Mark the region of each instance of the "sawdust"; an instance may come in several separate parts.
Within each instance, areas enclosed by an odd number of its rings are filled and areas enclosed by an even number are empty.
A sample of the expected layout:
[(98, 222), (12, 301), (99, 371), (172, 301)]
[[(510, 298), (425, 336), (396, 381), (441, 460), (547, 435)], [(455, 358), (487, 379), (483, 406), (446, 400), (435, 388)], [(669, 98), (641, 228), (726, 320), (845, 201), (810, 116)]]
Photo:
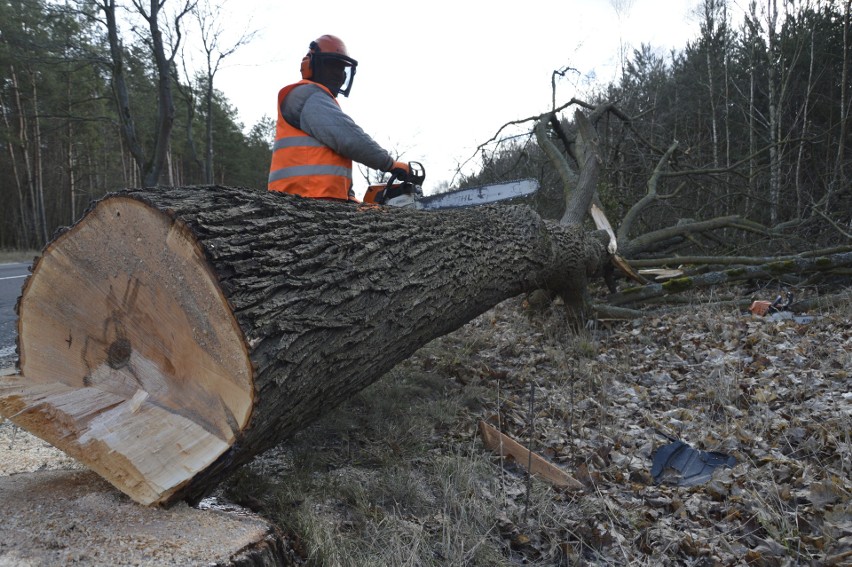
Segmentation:
[(0, 418), (0, 476), (6, 476), (21, 473), (50, 470), (85, 470), (85, 467), (73, 459), (44, 441), (19, 428), (10, 421)]
[(274, 532), (269, 524), (252, 515), (200, 510), (181, 504), (167, 510), (140, 506), (113, 488), (94, 473), (87, 471), (54, 470), (0, 477), (0, 499), (3, 503), (4, 519), (0, 527), (0, 565), (64, 565), (72, 563), (87, 565), (204, 565), (230, 563), (241, 550), (263, 540)]
[[(85, 467), (61, 451), (17, 426), (10, 421), (0, 417), (0, 476), (7, 476), (20, 473), (48, 470), (84, 470)], [(0, 376), (12, 375), (15, 371), (14, 367), (0, 367)]]
[(280, 562), (283, 547), (281, 537), (270, 523), (243, 508), (206, 502), (198, 510), (181, 502), (170, 509), (150, 508), (137, 504), (74, 459), (8, 421), (0, 418), (0, 500), (4, 519), (0, 524), (0, 567), (75, 564), (86, 565), (224, 565), (238, 561), (245, 555), (273, 557)]

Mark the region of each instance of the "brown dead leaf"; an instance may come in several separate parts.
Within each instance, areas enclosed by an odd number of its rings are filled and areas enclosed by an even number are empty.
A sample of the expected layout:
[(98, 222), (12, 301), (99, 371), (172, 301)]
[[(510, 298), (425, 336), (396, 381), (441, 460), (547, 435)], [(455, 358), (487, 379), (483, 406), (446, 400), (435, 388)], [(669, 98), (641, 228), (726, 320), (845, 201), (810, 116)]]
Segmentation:
[(810, 486), (809, 499), (816, 510), (825, 510), (825, 508), (840, 501), (844, 496), (843, 492), (832, 479), (826, 478), (819, 482), (812, 483)]

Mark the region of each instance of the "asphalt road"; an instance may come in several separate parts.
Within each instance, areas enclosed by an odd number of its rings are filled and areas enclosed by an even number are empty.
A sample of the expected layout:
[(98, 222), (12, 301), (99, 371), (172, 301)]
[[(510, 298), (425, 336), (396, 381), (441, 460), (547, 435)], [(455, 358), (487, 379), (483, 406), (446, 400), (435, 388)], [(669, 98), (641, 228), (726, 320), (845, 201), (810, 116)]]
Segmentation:
[(16, 323), (17, 318), (14, 310), (16, 302), (21, 292), (22, 287), (26, 278), (29, 274), (30, 263), (12, 263), (0, 264), (0, 369), (12, 365), (15, 357)]

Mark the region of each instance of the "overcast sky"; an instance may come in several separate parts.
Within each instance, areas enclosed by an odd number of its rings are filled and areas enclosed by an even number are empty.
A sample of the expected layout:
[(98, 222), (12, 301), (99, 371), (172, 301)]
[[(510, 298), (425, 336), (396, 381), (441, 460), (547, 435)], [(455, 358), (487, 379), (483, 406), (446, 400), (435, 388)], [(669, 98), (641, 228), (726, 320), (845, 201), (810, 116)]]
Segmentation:
[[(489, 139), (504, 123), (546, 112), (551, 106), (551, 74), (567, 66), (577, 70), (558, 82), (556, 104), (587, 94), (592, 79), (604, 85), (618, 75), (620, 56), (645, 42), (665, 54), (699, 35), (699, 23), (694, 14), (700, 0), (515, 0), (511, 1), (437, 0), (418, 2), (374, 0), (367, 2), (333, 0), (290, 2), (282, 0), (229, 0), (221, 16), (226, 23), (223, 45), (247, 28), (258, 31), (254, 40), (226, 59), (214, 82), (238, 110), (240, 119), (248, 129), (264, 115), (274, 117), (278, 89), (299, 79), (299, 65), (310, 41), (327, 32), (341, 37), (359, 65), (351, 96), (339, 99), (343, 108), (375, 140), (402, 159), (422, 161), (427, 170), (426, 191), (444, 181), (451, 181), (456, 166), (471, 157), (479, 144)], [(367, 184), (356, 173), (356, 192), (362, 194)]]

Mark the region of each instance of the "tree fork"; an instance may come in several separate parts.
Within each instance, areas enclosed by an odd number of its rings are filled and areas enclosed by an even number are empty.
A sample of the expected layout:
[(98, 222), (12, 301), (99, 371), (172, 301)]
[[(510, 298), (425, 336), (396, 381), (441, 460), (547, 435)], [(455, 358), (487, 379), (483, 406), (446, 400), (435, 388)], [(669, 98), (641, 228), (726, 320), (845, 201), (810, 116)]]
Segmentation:
[(139, 190), (111, 194), (95, 204), (78, 223), (54, 237), (35, 264), (18, 303), (19, 375), (1, 378), (0, 414), (80, 460), (139, 503), (156, 504), (200, 499), (236, 468), (274, 446), (372, 382), (429, 341), (454, 330), (506, 298), (544, 286), (571, 298), (582, 296), (587, 276), (595, 272), (605, 257), (605, 243), (598, 234), (546, 222), (527, 207), (495, 207), (428, 212), (339, 203), (243, 189), (209, 186)]

